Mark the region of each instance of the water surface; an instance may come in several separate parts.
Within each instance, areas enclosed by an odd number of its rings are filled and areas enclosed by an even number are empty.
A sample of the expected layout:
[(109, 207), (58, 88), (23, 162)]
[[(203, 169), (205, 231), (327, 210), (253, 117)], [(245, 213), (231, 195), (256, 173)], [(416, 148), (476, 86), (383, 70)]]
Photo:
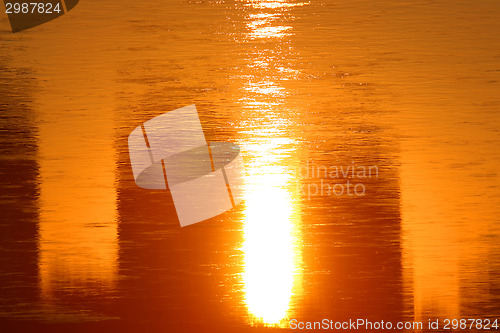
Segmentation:
[[(305, 321), (364, 319), (391, 321), (425, 321), (429, 318), (500, 318), (499, 147), (500, 3), (492, 1), (406, 1), (402, 2), (265, 0), (136, 2), (87, 0), (59, 19), (22, 33), (11, 34), (6, 16), (0, 16), (0, 137), (2, 176), (0, 234), (0, 326), (8, 332), (20, 326), (46, 331), (87, 329), (135, 331), (146, 326), (154, 331), (264, 331), (288, 327), (290, 318)], [(238, 142), (245, 160), (245, 203), (206, 222), (180, 229), (169, 192), (139, 189), (134, 182), (128, 157), (127, 136), (135, 127), (159, 114), (196, 103), (207, 140)], [(348, 183), (363, 185), (364, 195), (336, 194), (322, 186)], [(332, 177), (332, 168), (376, 167), (377, 176), (361, 177), (354, 173)]]

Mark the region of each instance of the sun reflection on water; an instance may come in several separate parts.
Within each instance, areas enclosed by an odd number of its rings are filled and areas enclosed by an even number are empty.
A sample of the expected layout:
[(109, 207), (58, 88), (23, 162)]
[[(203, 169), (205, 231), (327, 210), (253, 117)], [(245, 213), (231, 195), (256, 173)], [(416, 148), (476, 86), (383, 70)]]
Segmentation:
[(240, 144), (244, 153), (250, 160), (246, 163), (245, 194), (243, 259), (244, 263), (243, 277), (245, 300), (251, 324), (270, 326), (287, 327), (287, 321), (293, 314), (293, 307), (296, 297), (300, 293), (301, 279), (301, 262), (302, 258), (299, 231), (300, 225), (298, 188), (296, 184), (297, 180), (293, 171), (296, 141), (289, 131), (296, 125), (290, 117), (291, 112), (287, 106), (286, 100), (290, 92), (280, 82), (294, 79), (298, 72), (292, 68), (291, 46), (288, 38), (293, 35), (291, 8), (306, 4), (287, 0), (243, 0), (241, 9), (245, 12), (245, 25), (247, 32), (241, 42), (248, 50), (244, 59), (246, 71), (235, 73), (233, 82), (242, 82), (238, 89), (242, 118), (240, 123), (242, 127)]
[(292, 189), (293, 177), (283, 164), (283, 156), (273, 155), (273, 151), (278, 150), (284, 141), (279, 139), (277, 140), (270, 139), (267, 143), (260, 142), (246, 148), (259, 157), (247, 168), (248, 176), (245, 183), (246, 208), (244, 212), (245, 217), (244, 230), (244, 270), (245, 301), (249, 311), (255, 321), (268, 325), (282, 325), (288, 314), (291, 300), (294, 290), (294, 286), (298, 281), (297, 277), (300, 257), (297, 234), (298, 215), (295, 208), (296, 198)]

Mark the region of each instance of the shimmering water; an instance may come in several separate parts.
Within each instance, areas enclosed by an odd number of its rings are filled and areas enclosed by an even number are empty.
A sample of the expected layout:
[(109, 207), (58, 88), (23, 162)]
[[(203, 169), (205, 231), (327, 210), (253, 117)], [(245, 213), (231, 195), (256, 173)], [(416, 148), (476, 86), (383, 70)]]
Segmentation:
[[(500, 317), (500, 182), (498, 170), (500, 163), (500, 3), (493, 1), (352, 1), (348, 2), (277, 0), (135, 2), (87, 0), (59, 19), (25, 32), (11, 34), (6, 15), (0, 16), (0, 330), (10, 332), (20, 327), (39, 331), (98, 330), (185, 332), (189, 331), (220, 332), (265, 331), (289, 327), (289, 320), (307, 321), (363, 319), (393, 321)], [(245, 203), (206, 222), (180, 229), (169, 192), (139, 189), (134, 183), (127, 150), (127, 135), (137, 126), (156, 115), (196, 103), (207, 140), (238, 142), (245, 160)], [(372, 176), (360, 172), (374, 166)]]

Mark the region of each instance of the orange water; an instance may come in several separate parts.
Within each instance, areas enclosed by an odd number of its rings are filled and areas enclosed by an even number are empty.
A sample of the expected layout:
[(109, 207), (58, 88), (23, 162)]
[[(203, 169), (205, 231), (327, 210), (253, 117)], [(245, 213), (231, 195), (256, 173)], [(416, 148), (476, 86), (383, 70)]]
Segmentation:
[[(491, 0), (472, 5), (465, 1), (350, 2), (273, 0), (136, 2), (87, 0), (63, 17), (28, 31), (11, 34), (6, 16), (0, 16), (0, 134), (2, 171), (0, 237), (0, 325), (41, 325), (48, 330), (67, 325), (121, 328), (127, 332), (143, 326), (172, 331), (209, 329), (231, 332), (287, 327), (292, 317), (302, 321), (368, 319), (386, 321), (499, 317), (500, 229), (499, 147), (500, 3)], [(245, 204), (214, 219), (185, 228), (179, 227), (169, 193), (136, 188), (128, 160), (127, 135), (142, 122), (172, 109), (196, 103), (207, 140), (237, 142), (245, 159)], [(330, 178), (331, 167), (377, 166), (378, 177), (362, 178), (349, 176), (352, 183), (364, 184), (364, 196), (311, 193), (321, 182), (345, 184), (346, 178)], [(304, 171), (313, 165), (330, 171), (304, 177)]]

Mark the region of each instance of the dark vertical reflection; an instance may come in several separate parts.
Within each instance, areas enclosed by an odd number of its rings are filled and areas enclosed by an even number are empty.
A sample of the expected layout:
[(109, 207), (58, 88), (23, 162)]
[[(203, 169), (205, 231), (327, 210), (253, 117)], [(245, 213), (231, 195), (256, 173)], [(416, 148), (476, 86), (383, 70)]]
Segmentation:
[[(308, 318), (329, 318), (343, 320), (362, 318), (374, 321), (398, 321), (411, 314), (405, 313), (402, 268), (398, 178), (395, 162), (380, 145), (376, 137), (369, 135), (359, 139), (372, 142), (366, 145), (371, 151), (362, 153), (355, 146), (360, 141), (354, 140), (336, 146), (336, 152), (346, 149), (346, 155), (321, 161), (321, 165), (350, 165), (354, 160), (356, 165), (378, 165), (380, 172), (380, 178), (360, 181), (366, 186), (366, 195), (361, 197), (333, 196), (311, 198), (303, 212), (308, 222), (304, 238), (304, 263), (309, 277), (306, 289), (308, 294), (304, 307)], [(345, 183), (344, 178), (334, 182)]]
[[(135, 185), (128, 155), (127, 136), (136, 126), (161, 113), (143, 111), (132, 115), (121, 127), (117, 136), (117, 148), (120, 153), (118, 157), (117, 174), (120, 258), (119, 263), (119, 272), (120, 278), (118, 288), (121, 296), (113, 313), (124, 320), (119, 324), (129, 330), (147, 327), (153, 330), (180, 331), (194, 329), (202, 330), (207, 327), (218, 327), (218, 332), (234, 332), (234, 325), (243, 325), (227, 314), (234, 312), (235, 303), (224, 301), (229, 298), (226, 283), (232, 280), (238, 269), (234, 255), (234, 244), (240, 241), (240, 236), (230, 225), (234, 211), (227, 212), (208, 221), (183, 228), (180, 227), (170, 193), (165, 190), (149, 190), (140, 188)], [(170, 109), (177, 108), (173, 104)]]
[(31, 72), (24, 68), (13, 68), (8, 66), (8, 59), (0, 56), (0, 186), (2, 190), (0, 197), (0, 326), (6, 329), (5, 323), (8, 319), (15, 320), (27, 314), (38, 298), (37, 238), (38, 204), (39, 189), (38, 182), (37, 144), (36, 140), (37, 132), (34, 116), (31, 106), (32, 100), (32, 94), (36, 86), (36, 82)]

